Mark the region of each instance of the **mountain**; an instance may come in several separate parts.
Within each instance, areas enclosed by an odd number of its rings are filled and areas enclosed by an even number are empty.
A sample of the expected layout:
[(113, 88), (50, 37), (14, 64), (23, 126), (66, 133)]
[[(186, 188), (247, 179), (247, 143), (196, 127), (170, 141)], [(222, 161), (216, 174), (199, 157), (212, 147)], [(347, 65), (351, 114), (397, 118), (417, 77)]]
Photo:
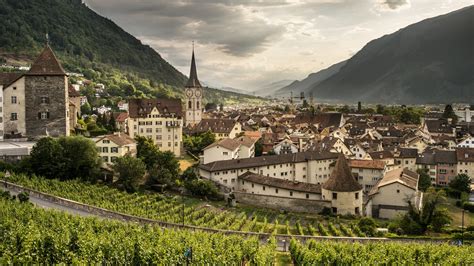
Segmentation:
[(280, 80), (263, 86), (254, 91), (254, 94), (260, 96), (270, 96), (274, 95), (274, 93), (283, 87), (287, 86), (288, 85), (293, 82), (295, 81), (293, 80)]
[[(119, 27), (112, 21), (99, 15), (89, 8), (79, 0), (0, 0), (0, 63), (30, 64), (43, 48), (46, 41), (46, 32), (49, 36), (49, 42), (67, 71), (83, 73), (87, 78), (104, 84), (110, 89), (111, 96), (124, 97), (180, 97), (187, 78), (170, 64), (163, 59), (156, 51)], [(210, 88), (206, 98), (225, 95)], [(229, 97), (234, 98), (239, 96), (232, 93)]]
[(312, 74), (308, 75), (308, 77), (300, 81), (295, 81), (288, 85), (278, 90), (275, 94), (287, 94), (291, 92), (298, 94), (301, 92), (305, 92), (306, 93), (310, 91), (312, 87), (317, 85), (328, 78), (337, 73), (344, 65), (347, 61), (342, 61), (327, 68)]
[(474, 101), (474, 5), (444, 15), (424, 20), (370, 42), (351, 58), (347, 62), (338, 72), (320, 83), (312, 86), (310, 90), (317, 99), (332, 100), (342, 102), (354, 102), (358, 101), (378, 103), (399, 103), (403, 104), (442, 103)]

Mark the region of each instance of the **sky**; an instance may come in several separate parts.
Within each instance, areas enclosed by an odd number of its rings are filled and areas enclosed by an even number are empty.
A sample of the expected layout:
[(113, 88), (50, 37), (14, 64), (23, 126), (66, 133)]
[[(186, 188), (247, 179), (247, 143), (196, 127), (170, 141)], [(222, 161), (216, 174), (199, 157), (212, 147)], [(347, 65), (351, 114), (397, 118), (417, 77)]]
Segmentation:
[(250, 91), (257, 90), (273, 82), (284, 80), (304, 79), (308, 74), (313, 73), (349, 58), (360, 50), (367, 42), (427, 18), (447, 13), (474, 4), (474, 0), (221, 0), (84, 0), (87, 5), (101, 15), (111, 19), (125, 30), (156, 50), (164, 58), (184, 74), (188, 76), (191, 57), (192, 44), (194, 40), (199, 79), (207, 85), (215, 87), (231, 87)]

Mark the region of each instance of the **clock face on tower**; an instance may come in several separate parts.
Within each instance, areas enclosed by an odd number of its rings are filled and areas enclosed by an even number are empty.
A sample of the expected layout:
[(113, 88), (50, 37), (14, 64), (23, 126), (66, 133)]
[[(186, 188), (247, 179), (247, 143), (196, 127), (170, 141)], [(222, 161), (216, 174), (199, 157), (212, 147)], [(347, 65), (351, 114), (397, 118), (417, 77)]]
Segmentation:
[(192, 97), (193, 92), (191, 91), (193, 90), (188, 89), (187, 91), (186, 89), (186, 94), (188, 97)]
[(201, 90), (196, 90), (195, 93), (196, 96), (199, 97), (201, 96)]

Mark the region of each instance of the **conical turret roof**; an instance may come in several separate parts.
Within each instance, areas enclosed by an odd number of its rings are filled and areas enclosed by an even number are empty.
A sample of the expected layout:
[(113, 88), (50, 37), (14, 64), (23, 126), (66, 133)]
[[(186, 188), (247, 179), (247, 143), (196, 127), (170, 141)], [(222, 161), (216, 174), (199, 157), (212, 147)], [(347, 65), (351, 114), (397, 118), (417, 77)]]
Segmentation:
[(330, 178), (322, 185), (322, 188), (327, 190), (339, 192), (346, 192), (361, 191), (362, 187), (356, 180), (353, 176), (351, 172), (350, 168), (343, 154), (341, 153), (338, 158), (336, 163), (335, 168), (331, 174)]
[(35, 61), (32, 65), (30, 69), (26, 74), (29, 75), (66, 75), (65, 71), (57, 59), (54, 53), (48, 44), (42, 52)]
[(194, 48), (193, 49), (192, 56), (190, 73), (189, 78), (187, 82), (186, 87), (201, 87), (201, 85), (198, 79), (196, 65), (195, 61)]

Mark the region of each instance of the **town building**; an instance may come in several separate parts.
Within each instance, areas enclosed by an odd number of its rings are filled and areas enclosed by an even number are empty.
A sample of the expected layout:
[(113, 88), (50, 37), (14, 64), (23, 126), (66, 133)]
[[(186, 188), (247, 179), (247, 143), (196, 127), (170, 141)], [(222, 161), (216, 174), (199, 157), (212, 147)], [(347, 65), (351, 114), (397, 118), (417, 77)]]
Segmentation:
[(370, 192), (367, 204), (366, 215), (378, 218), (393, 219), (397, 217), (398, 215), (406, 213), (409, 209), (409, 201), (415, 208), (420, 209), (422, 202), (422, 193), (418, 189), (418, 185), (419, 175), (415, 172), (409, 170), (407, 169), (399, 168), (388, 172), (386, 174), (374, 187)]
[(474, 148), (458, 148), (457, 150), (456, 148), (457, 166), (457, 170), (458, 174), (465, 174), (471, 177), (471, 183), (474, 183)]
[(203, 119), (192, 129), (192, 133), (195, 134), (204, 133), (209, 131), (209, 132), (213, 133), (216, 140), (220, 140), (226, 138), (236, 138), (242, 131), (242, 127), (240, 123), (234, 120), (230, 119)]
[(226, 138), (215, 142), (212, 144), (204, 148), (202, 157), (200, 161), (204, 164), (210, 163), (215, 161), (236, 159), (251, 158), (255, 156), (255, 140), (245, 136), (242, 136), (235, 139)]
[(129, 116), (127, 120), (127, 125), (128, 135), (133, 138), (137, 136), (143, 136), (152, 139), (161, 151), (172, 151), (177, 157), (181, 157), (182, 143), (182, 138), (183, 118), (181, 101), (177, 99), (131, 99), (129, 102)]
[(113, 164), (118, 158), (128, 155), (133, 157), (136, 156), (137, 149), (136, 148), (136, 143), (133, 138), (123, 133), (118, 132), (120, 133), (116, 133), (95, 138), (95, 141), (98, 152), (104, 163), (109, 163)]
[(367, 193), (371, 190), (376, 183), (383, 178), (387, 170), (387, 166), (383, 161), (373, 160), (349, 160), (349, 167), (350, 165), (352, 175), (354, 176), (363, 187), (364, 192)]
[(27, 72), (23, 73), (0, 73), (0, 80), (2, 83), (2, 96), (3, 108), (2, 112), (3, 130), (2, 134), (5, 139), (37, 139), (46, 136), (66, 136), (70, 134), (71, 126), (69, 112), (70, 102), (68, 94), (68, 76), (54, 54), (48, 44), (46, 46)]

